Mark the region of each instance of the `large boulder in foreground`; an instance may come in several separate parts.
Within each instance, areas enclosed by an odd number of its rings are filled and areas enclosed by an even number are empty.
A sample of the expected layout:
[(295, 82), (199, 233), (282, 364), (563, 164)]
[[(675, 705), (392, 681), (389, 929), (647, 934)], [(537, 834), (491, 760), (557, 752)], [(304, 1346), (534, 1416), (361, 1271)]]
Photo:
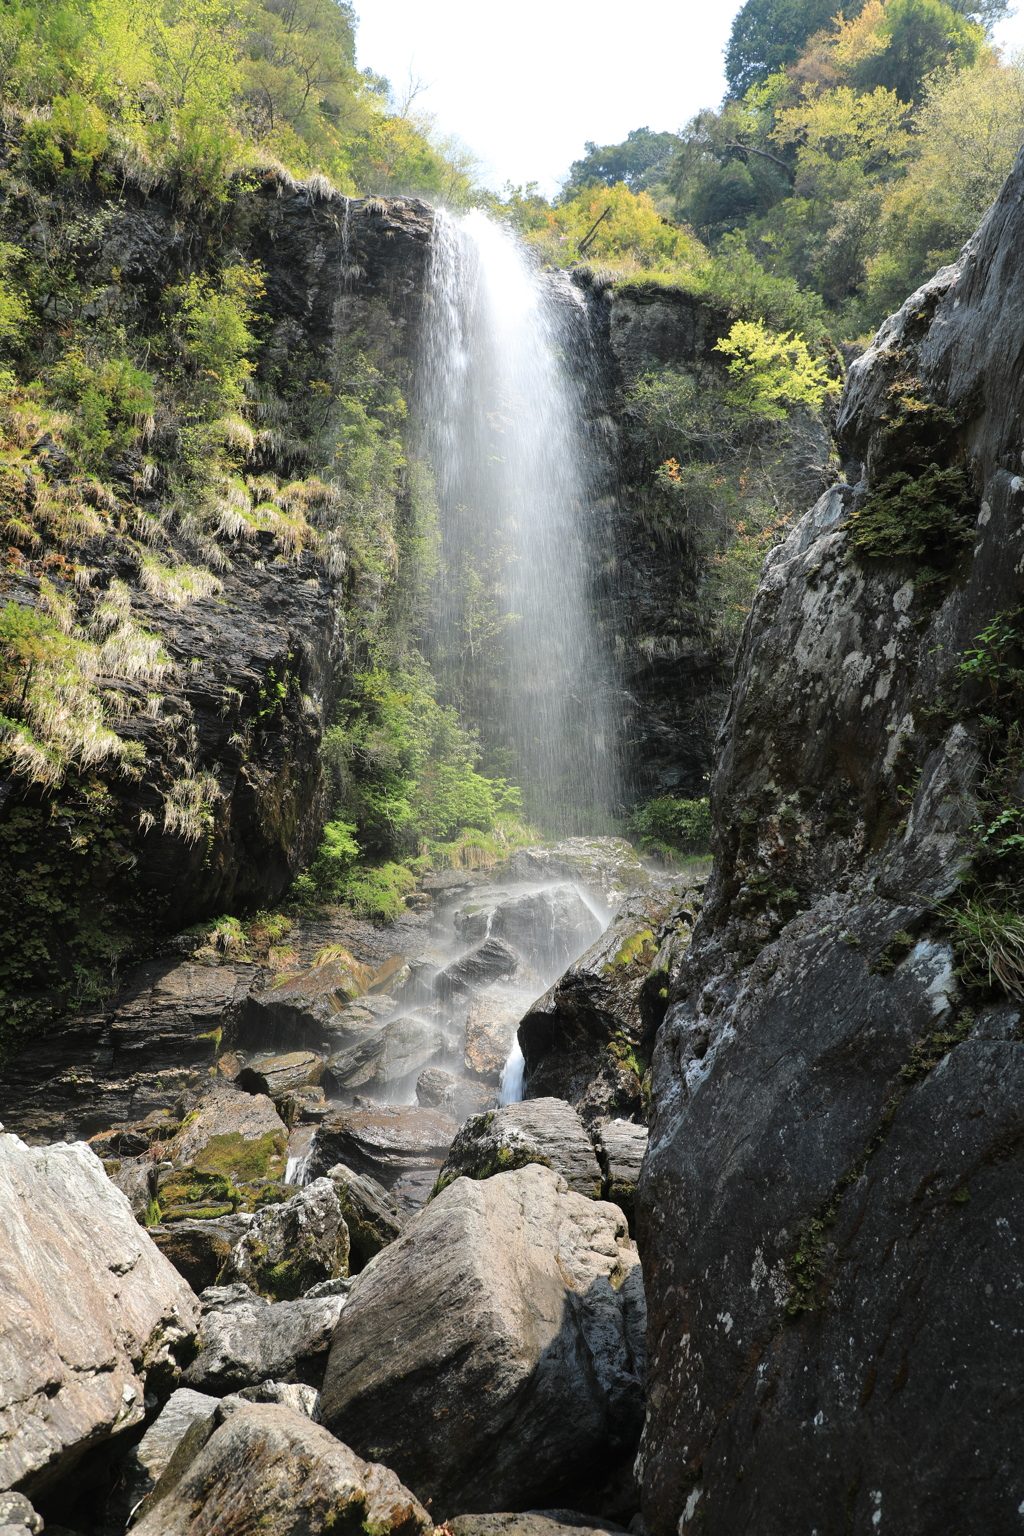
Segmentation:
[(427, 1536), (433, 1525), (424, 1508), (386, 1467), (364, 1461), (310, 1419), (283, 1406), (235, 1403), (224, 1404), (210, 1419), (205, 1444), (196, 1430), (178, 1449), (193, 1454), (173, 1458), (147, 1500), (142, 1521), (132, 1529), (139, 1536), (288, 1536), (336, 1536), (372, 1532), (376, 1536)]
[(602, 1172), (593, 1145), (576, 1110), (560, 1099), (546, 1098), (506, 1105), (470, 1120), (457, 1134), (440, 1173), (439, 1183), (442, 1188), (461, 1176), (482, 1179), (532, 1163), (552, 1168), (564, 1178), (570, 1190), (594, 1200), (602, 1196)]
[(324, 1424), (359, 1451), (383, 1458), (423, 1500), (431, 1499), (435, 1518), (468, 1511), (577, 1502), (577, 1492), (628, 1509), (632, 1498), (630, 1469), (643, 1418), (644, 1301), (638, 1257), (618, 1208), (574, 1194), (552, 1169), (533, 1165), (479, 1182), (460, 1178), (436, 1197), (358, 1277), (334, 1340), (321, 1395)]
[(99, 1158), (83, 1143), (28, 1148), (12, 1135), (0, 1135), (0, 1489), (17, 1486), (30, 1495), (43, 1491), (72, 1468), (85, 1449), (142, 1420), (147, 1379), (170, 1381), (196, 1330), (198, 1309), (194, 1294), (136, 1221), (127, 1198), (108, 1181)]
[(688, 931), (696, 913), (695, 891), (677, 882), (673, 889), (651, 888), (631, 895), (607, 930), (532, 1006), (519, 1023), (518, 1037), (524, 1058), (527, 1097), (561, 1097), (579, 1109), (587, 1123), (619, 1114), (644, 1119), (643, 1077), (648, 1069), (655, 1030), (665, 1010), (655, 965), (668, 931)]

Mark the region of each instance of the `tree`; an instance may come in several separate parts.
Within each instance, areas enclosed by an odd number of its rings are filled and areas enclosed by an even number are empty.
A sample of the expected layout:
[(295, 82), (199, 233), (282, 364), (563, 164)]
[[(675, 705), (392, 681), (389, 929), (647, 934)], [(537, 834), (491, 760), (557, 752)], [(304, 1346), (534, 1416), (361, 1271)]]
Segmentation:
[(975, 65), (985, 43), (984, 30), (980, 25), (954, 10), (942, 0), (888, 0), (877, 33), (886, 45), (864, 59), (855, 72), (855, 83), (866, 91), (880, 86), (894, 92), (904, 102), (917, 102), (922, 95), (925, 79), (937, 69), (947, 65), (958, 69)]
[(667, 132), (653, 132), (647, 126), (629, 131), (624, 142), (613, 145), (599, 146), (592, 141), (585, 142), (585, 155), (572, 163), (562, 191), (562, 200), (568, 201), (586, 188), (600, 182), (610, 187), (622, 182), (633, 191), (646, 190), (664, 178), (672, 158), (681, 142), (677, 135)]
[[(796, 61), (810, 36), (828, 26), (836, 10), (836, 0), (747, 0), (735, 17), (726, 52), (725, 74), (732, 96), (743, 96), (750, 87), (763, 81), (773, 73)], [(850, 12), (861, 9), (856, 1)]]

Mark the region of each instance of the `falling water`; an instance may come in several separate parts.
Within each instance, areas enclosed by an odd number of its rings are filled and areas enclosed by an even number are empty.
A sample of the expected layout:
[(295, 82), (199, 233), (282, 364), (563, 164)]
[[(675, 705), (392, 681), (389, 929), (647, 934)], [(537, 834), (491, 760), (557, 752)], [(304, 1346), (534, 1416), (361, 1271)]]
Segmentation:
[(433, 469), (441, 528), (441, 565), (431, 659), (449, 697), (482, 735), (486, 767), (522, 784), (529, 814), (554, 832), (596, 831), (614, 798), (616, 753), (611, 718), (611, 668), (594, 619), (594, 482), (585, 411), (589, 341), (585, 300), (566, 275), (541, 272), (517, 238), (475, 211), (458, 221), (437, 215), (428, 283), (424, 357), (418, 394), (425, 448)]

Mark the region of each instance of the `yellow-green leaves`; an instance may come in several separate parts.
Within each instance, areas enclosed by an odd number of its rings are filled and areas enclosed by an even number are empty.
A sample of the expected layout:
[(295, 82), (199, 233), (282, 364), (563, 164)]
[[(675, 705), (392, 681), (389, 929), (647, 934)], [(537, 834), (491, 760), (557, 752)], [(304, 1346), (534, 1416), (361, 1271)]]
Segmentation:
[(186, 346), (186, 359), (197, 375), (212, 416), (226, 409), (236, 408), (244, 402), (246, 382), (253, 370), (250, 354), (258, 344), (250, 328), (258, 303), (264, 292), (263, 278), (255, 268), (237, 264), (224, 269), (217, 282), (196, 275), (169, 295), (179, 306)]
[(824, 365), (813, 357), (802, 337), (792, 332), (774, 333), (758, 322), (736, 321), (727, 336), (716, 343), (714, 349), (729, 357), (728, 371), (731, 383), (725, 394), (726, 401), (737, 409), (774, 420), (783, 420), (792, 407), (802, 404), (814, 412), (819, 409), (832, 384)]

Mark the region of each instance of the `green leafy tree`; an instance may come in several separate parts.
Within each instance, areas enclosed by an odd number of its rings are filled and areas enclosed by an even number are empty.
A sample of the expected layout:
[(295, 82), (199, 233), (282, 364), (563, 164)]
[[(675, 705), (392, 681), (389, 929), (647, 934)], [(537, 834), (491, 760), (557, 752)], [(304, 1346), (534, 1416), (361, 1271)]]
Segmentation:
[(921, 98), (926, 78), (941, 67), (965, 68), (975, 64), (985, 43), (985, 29), (940, 0), (888, 0), (877, 32), (885, 46), (865, 58), (856, 72), (857, 84), (867, 91), (880, 87), (892, 92), (903, 102), (916, 102)]
[(751, 86), (764, 81), (773, 73), (796, 61), (809, 37), (828, 25), (835, 12), (834, 0), (747, 0), (735, 16), (726, 51), (725, 72), (732, 96), (742, 97)]
[(826, 395), (833, 386), (825, 365), (812, 356), (803, 338), (792, 333), (772, 333), (760, 322), (736, 321), (727, 336), (716, 343), (714, 349), (729, 357), (728, 372), (731, 383), (725, 392), (725, 399), (733, 408), (770, 419), (783, 420), (792, 407), (802, 405), (813, 411), (819, 410)]
[(596, 183), (602, 183), (610, 187), (622, 182), (633, 191), (648, 190), (663, 180), (668, 167), (680, 144), (679, 136), (669, 132), (653, 132), (646, 126), (629, 131), (624, 142), (613, 145), (599, 146), (593, 141), (585, 142), (583, 157), (573, 162), (562, 190), (561, 199), (565, 202)]

